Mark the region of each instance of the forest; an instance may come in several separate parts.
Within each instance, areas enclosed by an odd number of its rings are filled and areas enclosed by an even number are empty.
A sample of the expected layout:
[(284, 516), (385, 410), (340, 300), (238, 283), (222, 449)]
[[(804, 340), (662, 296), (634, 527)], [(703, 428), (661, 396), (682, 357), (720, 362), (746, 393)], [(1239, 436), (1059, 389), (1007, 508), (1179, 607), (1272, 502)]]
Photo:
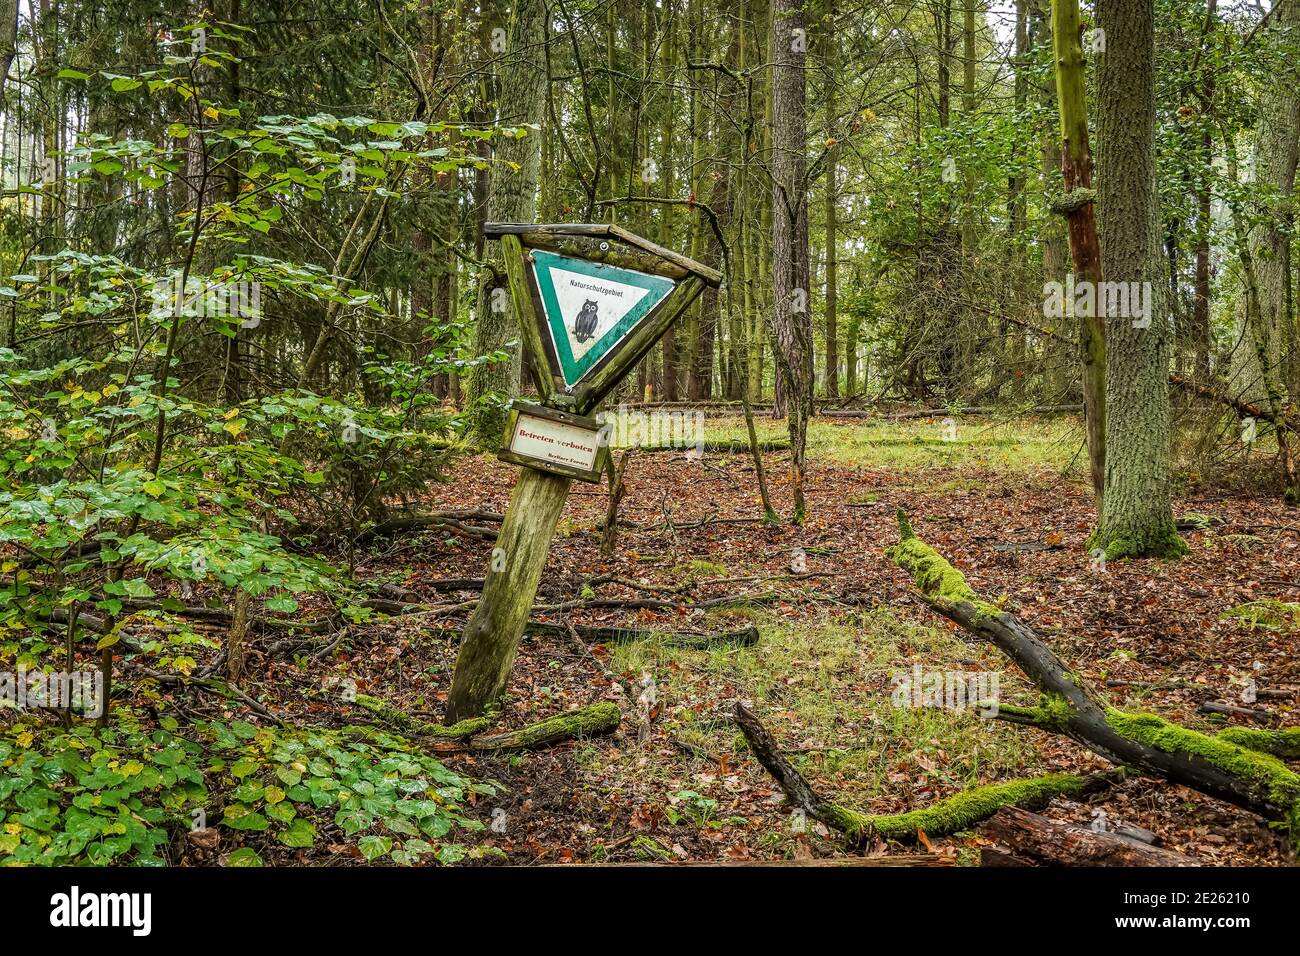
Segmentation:
[[(1300, 0), (0, 0), (0, 867), (424, 869), (609, 865), (846, 868), (1288, 867), (1300, 846), (1300, 261), (1295, 194), (1300, 145)], [(78, 926), (76, 885), (50, 923)]]

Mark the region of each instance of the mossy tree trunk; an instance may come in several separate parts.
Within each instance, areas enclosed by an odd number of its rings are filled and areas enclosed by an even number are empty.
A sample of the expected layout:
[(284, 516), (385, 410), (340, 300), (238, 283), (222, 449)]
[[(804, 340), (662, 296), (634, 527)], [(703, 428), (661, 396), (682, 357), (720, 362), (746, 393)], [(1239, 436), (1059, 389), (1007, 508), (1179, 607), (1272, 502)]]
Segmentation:
[(1097, 11), (1106, 46), (1098, 70), (1099, 128), (1099, 191), (1102, 244), (1102, 273), (1108, 283), (1136, 283), (1148, 307), (1147, 313), (1109, 316), (1107, 326), (1105, 425), (1105, 488), (1099, 524), (1089, 546), (1104, 548), (1107, 556), (1179, 556), (1187, 549), (1175, 530), (1170, 501), (1170, 411), (1168, 380), (1172, 331), (1158, 255), (1158, 208), (1155, 161), (1154, 25), (1153, 0), (1098, 0)]
[[(1065, 193), (1092, 189), (1092, 157), (1090, 148), (1086, 99), (1086, 69), (1081, 40), (1081, 25), (1078, 0), (1052, 0), (1053, 47), (1062, 144), (1060, 159)], [(1103, 495), (1105, 470), (1106, 362), (1105, 330), (1093, 298), (1077, 317), (1083, 376), (1083, 399), (1091, 478), (1095, 495), (1100, 506)], [(1102, 277), (1101, 253), (1093, 202), (1077, 202), (1066, 215), (1071, 256), (1076, 279), (1098, 288)], [(1059, 281), (1058, 277), (1049, 273), (1050, 280)]]
[[(518, 348), (508, 348), (509, 343), (518, 337), (518, 322), (508, 294), (499, 249), (492, 248), (484, 254), (488, 267), (483, 270), (475, 315), (474, 353), (482, 356), (505, 350), (510, 356), (508, 361), (477, 366), (470, 378), (466, 397), (471, 405), (493, 394), (509, 397), (519, 392), (521, 359)], [(546, 3), (542, 0), (516, 0), (508, 32), (508, 49), (501, 77), (498, 122), (507, 125), (541, 124), (547, 78), (544, 56)], [(496, 140), (488, 204), (488, 222), (530, 222), (534, 220), (541, 155), (541, 134), (531, 128), (523, 137)], [(475, 437), (482, 447), (494, 446), (504, 426), (505, 414), (482, 411), (475, 416)]]
[(446, 723), (451, 724), (481, 715), (504, 692), (513, 661), (529, 615), (548, 554), (551, 541), (573, 480), (524, 467), (512, 494), (485, 578), (483, 594), (467, 625), (457, 661), (447, 705)]

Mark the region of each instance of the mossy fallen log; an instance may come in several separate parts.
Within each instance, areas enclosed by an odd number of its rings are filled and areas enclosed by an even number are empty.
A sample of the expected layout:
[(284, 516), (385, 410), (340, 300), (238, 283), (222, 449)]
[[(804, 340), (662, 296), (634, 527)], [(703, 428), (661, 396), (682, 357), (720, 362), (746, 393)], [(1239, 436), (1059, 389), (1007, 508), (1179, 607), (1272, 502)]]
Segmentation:
[(582, 739), (612, 732), (621, 722), (621, 711), (613, 702), (601, 702), (570, 712), (550, 717), (518, 729), (491, 735), (483, 735), (492, 722), (486, 717), (469, 718), (452, 725), (440, 725), (414, 717), (371, 695), (356, 694), (353, 703), (376, 715), (408, 736), (431, 740), (438, 751), (494, 751), (532, 749), (574, 739)]
[(1116, 773), (1084, 776), (1060, 774), (1001, 782), (972, 788), (924, 808), (897, 814), (866, 814), (822, 798), (783, 755), (771, 735), (749, 708), (738, 702), (735, 711), (735, 719), (756, 757), (775, 779), (795, 807), (842, 834), (853, 844), (862, 845), (875, 836), (903, 841), (915, 840), (919, 831), (934, 837), (949, 835), (970, 828), (1006, 806), (1040, 808), (1057, 795), (1081, 796), (1110, 785), (1117, 777)]
[(1263, 730), (1241, 727), (1233, 727), (1220, 732), (1218, 738), (1248, 749), (1288, 760), (1300, 759), (1300, 727), (1277, 730)]
[(911, 573), (927, 606), (1004, 651), (1038, 687), (1042, 695), (1037, 707), (1021, 707), (999, 703), (996, 718), (1066, 735), (1119, 766), (1132, 767), (1218, 798), (1259, 815), (1284, 829), (1294, 843), (1300, 844), (1300, 777), (1269, 753), (1248, 748), (1231, 737), (1206, 735), (1150, 714), (1124, 712), (1095, 701), (1084, 688), (1080, 676), (1070, 671), (1031, 627), (1012, 614), (977, 597), (958, 570), (915, 535), (904, 513), (899, 512), (900, 543), (885, 552), (901, 567)]
[(587, 739), (613, 732), (621, 721), (621, 712), (615, 703), (604, 701), (573, 711), (554, 716), (518, 729), (489, 736), (475, 736), (467, 742), (468, 748), (477, 751), (491, 751), (531, 749), (569, 740)]
[(490, 721), (483, 717), (468, 719), (449, 726), (432, 723), (412, 716), (373, 696), (357, 693), (353, 702), (358, 706), (377, 715), (389, 723), (411, 734), (447, 740), (457, 740), (466, 738), (483, 731), (489, 726)]

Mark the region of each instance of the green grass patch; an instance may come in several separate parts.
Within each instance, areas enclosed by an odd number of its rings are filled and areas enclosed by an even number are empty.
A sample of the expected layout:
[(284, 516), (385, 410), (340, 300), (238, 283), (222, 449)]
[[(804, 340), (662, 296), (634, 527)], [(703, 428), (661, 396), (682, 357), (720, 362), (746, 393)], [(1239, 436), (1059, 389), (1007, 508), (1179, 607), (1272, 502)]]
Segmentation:
[[(946, 429), (941, 418), (892, 422), (871, 420), (849, 421), (815, 418), (809, 428), (809, 453), (812, 458), (849, 466), (874, 469), (912, 469), (977, 468), (1020, 474), (1045, 470), (1063, 472), (1072, 466), (1077, 478), (1081, 462), (1074, 460), (1083, 436), (1078, 422), (1068, 416), (1029, 418), (1002, 422), (983, 417), (955, 418), (956, 430)], [(745, 422), (742, 416), (709, 417), (705, 424), (705, 438), (710, 441), (747, 441)], [(756, 415), (756, 431), (760, 441), (788, 439), (785, 423)]]
[[(723, 708), (715, 709), (716, 695), (732, 685), (753, 702), (775, 734), (790, 749), (793, 762), (826, 793), (848, 806), (866, 809), (883, 794), (899, 791), (901, 779), (909, 790), (935, 789), (928, 799), (987, 780), (1034, 772), (1040, 763), (1025, 733), (978, 716), (977, 712), (894, 706), (894, 679), (918, 664), (928, 670), (957, 671), (977, 669), (963, 664), (977, 653), (985, 670), (1000, 670), (1004, 696), (1020, 684), (996, 654), (975, 649), (942, 631), (907, 623), (881, 609), (832, 620), (792, 622), (761, 611), (741, 612), (760, 627), (761, 641), (752, 648), (679, 649), (651, 640), (611, 648), (611, 667), (620, 672), (653, 674), (658, 681), (662, 723), (677, 739), (716, 755), (729, 755), (733, 763), (748, 756), (747, 744)], [(617, 772), (680, 781), (683, 756), (662, 757), (643, 750), (614, 757), (627, 763)]]

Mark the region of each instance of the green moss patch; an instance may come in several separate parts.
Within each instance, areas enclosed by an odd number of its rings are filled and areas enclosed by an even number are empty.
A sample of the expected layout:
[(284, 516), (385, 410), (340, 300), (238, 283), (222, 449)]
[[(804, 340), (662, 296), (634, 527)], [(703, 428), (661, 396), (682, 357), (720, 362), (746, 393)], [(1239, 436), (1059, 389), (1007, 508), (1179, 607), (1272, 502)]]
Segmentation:
[(1107, 722), (1121, 735), (1167, 753), (1193, 755), (1228, 773), (1250, 783), (1260, 798), (1283, 811), (1284, 819), (1281, 823), (1295, 842), (1300, 836), (1300, 777), (1274, 756), (1248, 749), (1223, 736), (1212, 737), (1169, 722), (1158, 716), (1146, 713), (1130, 713), (1108, 708), (1106, 714)]
[(918, 831), (923, 831), (929, 836), (946, 836), (968, 828), (990, 816), (1003, 806), (1044, 803), (1055, 795), (1078, 793), (1088, 787), (1088, 778), (1067, 774), (1049, 774), (1041, 777), (1008, 781), (973, 788), (921, 809), (897, 814), (868, 815), (831, 804), (825, 814), (830, 822), (851, 837), (878, 835), (889, 839), (914, 840)]
[(1300, 625), (1300, 603), (1290, 603), (1277, 600), (1267, 599), (1236, 606), (1220, 614), (1221, 619), (1239, 620), (1251, 628), (1282, 632), (1296, 630)]

